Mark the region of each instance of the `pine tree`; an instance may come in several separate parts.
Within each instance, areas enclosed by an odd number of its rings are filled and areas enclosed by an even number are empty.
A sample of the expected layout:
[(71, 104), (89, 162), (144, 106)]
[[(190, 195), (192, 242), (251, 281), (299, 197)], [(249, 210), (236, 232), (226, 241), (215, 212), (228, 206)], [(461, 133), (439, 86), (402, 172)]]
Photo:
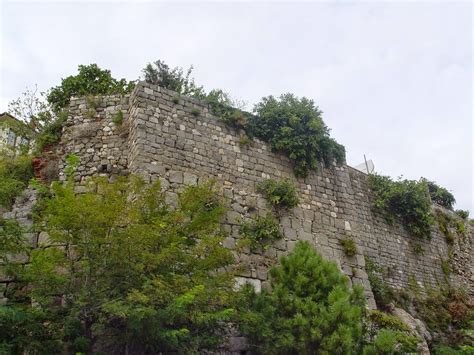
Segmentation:
[(359, 349), (362, 333), (362, 323), (365, 302), (361, 288), (350, 289), (346, 278), (339, 270), (335, 263), (324, 260), (308, 243), (300, 242), (290, 255), (281, 259), (281, 265), (271, 270), (271, 291), (263, 291), (258, 295), (248, 288), (246, 296), (248, 311), (243, 312), (241, 329), (248, 337), (253, 351), (264, 354), (347, 354)]

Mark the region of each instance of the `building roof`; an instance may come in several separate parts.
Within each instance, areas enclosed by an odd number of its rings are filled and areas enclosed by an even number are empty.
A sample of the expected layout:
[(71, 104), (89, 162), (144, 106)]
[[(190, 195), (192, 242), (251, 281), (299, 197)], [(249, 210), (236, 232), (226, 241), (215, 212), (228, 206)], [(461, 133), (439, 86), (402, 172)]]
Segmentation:
[(0, 121), (13, 120), (14, 120), (18, 122), (22, 122), (19, 120), (15, 117), (9, 113), (7, 112), (5, 112), (0, 114)]

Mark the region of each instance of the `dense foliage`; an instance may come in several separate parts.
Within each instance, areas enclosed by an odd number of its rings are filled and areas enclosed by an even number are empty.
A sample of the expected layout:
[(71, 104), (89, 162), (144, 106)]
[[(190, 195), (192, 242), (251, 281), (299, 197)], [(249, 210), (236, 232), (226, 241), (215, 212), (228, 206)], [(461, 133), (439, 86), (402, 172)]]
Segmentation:
[(304, 97), (300, 99), (291, 94), (284, 94), (277, 98), (271, 96), (265, 97), (253, 108), (256, 115), (251, 117), (249, 124), (250, 132), (257, 137), (269, 143), (272, 149), (283, 152), (293, 161), (295, 174), (299, 176), (306, 176), (310, 170), (315, 170), (320, 162), (329, 167), (334, 161), (341, 165), (345, 160), (345, 148), (330, 137), (328, 128), (322, 120), (322, 113), (313, 101)]
[(243, 222), (240, 227), (240, 233), (242, 237), (243, 245), (247, 244), (253, 251), (262, 246), (264, 250), (272, 241), (280, 240), (283, 236), (280, 225), (272, 213), (268, 213), (263, 216), (255, 216), (255, 217)]
[(376, 175), (370, 175), (368, 179), (370, 187), (373, 193), (373, 205), (375, 210), (379, 212), (391, 223), (398, 219), (413, 236), (420, 237), (430, 237), (433, 224), (434, 224), (434, 218), (431, 212), (431, 202), (427, 190), (427, 185), (423, 180), (419, 182), (414, 180), (402, 180), (394, 181), (390, 178), (386, 176)]
[(426, 179), (422, 179), (427, 185), (430, 196), (432, 201), (448, 209), (452, 210), (455, 199), (452, 193), (451, 193), (445, 188), (438, 185), (434, 182), (430, 181)]
[(15, 198), (25, 189), (29, 181), (33, 176), (33, 169), (30, 156), (26, 155), (13, 156), (9, 152), (0, 152), (0, 206), (8, 209), (11, 208)]
[(299, 201), (297, 194), (296, 188), (290, 181), (286, 179), (277, 181), (272, 179), (267, 179), (257, 185), (257, 190), (265, 195), (265, 196), (272, 205), (273, 206), (279, 208), (291, 208), (296, 207)]
[(346, 277), (341, 274), (335, 263), (326, 261), (306, 243), (299, 242), (290, 256), (281, 258), (281, 265), (271, 269), (271, 291), (264, 290), (256, 295), (249, 291), (247, 304), (249, 311), (242, 311), (241, 331), (248, 337), (252, 351), (263, 354), (343, 354), (355, 352), (359, 348), (363, 332), (362, 322), (365, 302), (362, 290), (356, 286), (352, 291), (348, 285)]
[(467, 220), (469, 217), (469, 211), (467, 210), (459, 210), (461, 209), (455, 211), (455, 213), (461, 218), (465, 220)]
[(101, 69), (95, 64), (89, 65), (79, 65), (78, 68), (79, 73), (76, 75), (71, 75), (61, 80), (61, 85), (52, 88), (47, 95), (48, 102), (52, 105), (53, 111), (57, 113), (67, 108), (71, 97), (75, 96), (98, 95), (124, 94), (130, 92), (135, 84), (124, 79), (115, 79), (109, 70)]
[[(226, 322), (232, 317), (233, 275), (222, 268), (230, 266), (233, 260), (231, 251), (221, 246), (222, 237), (218, 223), (224, 211), (210, 184), (189, 188), (179, 196), (179, 208), (170, 211), (158, 183), (146, 186), (141, 180), (121, 181), (112, 184), (97, 179), (88, 193), (75, 195), (72, 184), (54, 186), (54, 197), (48, 202), (43, 217), (44, 228), (49, 232), (49, 243), (58, 247), (39, 248), (31, 252), (30, 263), (14, 276), (23, 282), (17, 292), (7, 295), (13, 302), (34, 299), (37, 306), (29, 309), (13, 306), (3, 310), (6, 318), (15, 311), (22, 318), (27, 317), (33, 321), (38, 318), (34, 314), (20, 315), (26, 312), (40, 312), (39, 323), (29, 325), (39, 328), (37, 339), (31, 336), (31, 344), (42, 343), (42, 336), (54, 327), (57, 343), (75, 352), (89, 352), (94, 349), (110, 352), (138, 352), (145, 351), (153, 353), (169, 350), (192, 353), (201, 348), (213, 348), (222, 341)], [(4, 346), (14, 346), (12, 339), (19, 344), (27, 344), (17, 326), (8, 327), (8, 321), (1, 333), (1, 340)]]

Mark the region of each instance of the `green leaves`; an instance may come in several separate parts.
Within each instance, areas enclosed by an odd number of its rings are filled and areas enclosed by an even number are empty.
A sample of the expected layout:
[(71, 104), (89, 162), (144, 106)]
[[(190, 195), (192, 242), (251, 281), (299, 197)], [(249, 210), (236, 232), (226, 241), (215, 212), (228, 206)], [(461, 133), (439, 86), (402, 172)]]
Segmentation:
[(435, 182), (422, 178), (422, 180), (427, 184), (429, 193), (432, 201), (450, 210), (452, 210), (455, 199), (453, 195), (446, 189), (436, 184)]
[(373, 205), (376, 211), (380, 212), (386, 218), (388, 222), (392, 222), (397, 219), (401, 221), (407, 230), (415, 237), (430, 237), (432, 227), (434, 223), (434, 218), (431, 212), (431, 202), (428, 192), (428, 188), (424, 180), (419, 181), (411, 180), (404, 180), (394, 181), (388, 177), (379, 175), (370, 175), (368, 178), (369, 185), (373, 193)]
[(170, 90), (175, 91), (180, 94), (186, 95), (199, 98), (203, 98), (205, 94), (202, 86), (197, 86), (191, 75), (193, 70), (192, 66), (185, 71), (184, 69), (179, 67), (171, 68), (162, 60), (158, 60), (152, 63), (148, 63), (146, 67), (142, 71), (146, 82), (156, 85), (159, 85)]
[(130, 92), (134, 86), (134, 82), (128, 82), (124, 79), (118, 80), (112, 77), (111, 72), (100, 68), (94, 63), (89, 65), (79, 65), (78, 68), (79, 73), (75, 76), (71, 75), (62, 80), (61, 85), (52, 88), (47, 97), (48, 102), (52, 105), (54, 111), (57, 113), (68, 107), (71, 96), (100, 95), (123, 94)]
[[(58, 339), (72, 351), (91, 352), (93, 346), (113, 346), (111, 352), (121, 352), (126, 346), (154, 353), (169, 350), (194, 353), (203, 348), (212, 349), (223, 341), (222, 332), (233, 315), (234, 281), (231, 269), (233, 258), (231, 251), (221, 245), (223, 238), (218, 222), (225, 211), (212, 183), (191, 187), (181, 192), (177, 209), (168, 209), (159, 182), (146, 184), (138, 178), (121, 178), (110, 184), (106, 178), (93, 179), (86, 187), (86, 193), (75, 194), (73, 182), (53, 185), (53, 197), (46, 201), (40, 223), (49, 236), (49, 244), (33, 251), (29, 263), (21, 274), (21, 281), (28, 298), (34, 298), (40, 308), (51, 310), (48, 321), (58, 328)], [(73, 330), (65, 323), (77, 318), (78, 324)], [(112, 345), (102, 343), (108, 339), (112, 340)], [(5, 248), (12, 250), (10, 242)]]
[(346, 277), (342, 275), (334, 263), (323, 260), (321, 256), (314, 251), (309, 244), (300, 242), (289, 256), (281, 258), (281, 265), (271, 270), (271, 291), (264, 290), (261, 294), (254, 294), (249, 290), (244, 290), (250, 310), (242, 314), (241, 330), (248, 336), (253, 352), (267, 354), (300, 353), (304, 354), (315, 353), (353, 353), (358, 348), (362, 333), (362, 319), (365, 301), (360, 288), (349, 289)]
[(26, 155), (13, 156), (5, 152), (0, 152), (0, 206), (9, 209), (11, 208), (15, 198), (27, 187), (29, 181), (33, 176), (33, 168), (30, 156)]
[(290, 181), (286, 179), (278, 181), (271, 179), (269, 179), (262, 182), (257, 185), (257, 190), (265, 195), (268, 200), (274, 207), (281, 208), (291, 208), (296, 207), (299, 201), (296, 188)]
[(273, 241), (283, 238), (283, 234), (277, 220), (275, 218), (272, 213), (268, 213), (264, 216), (257, 216), (242, 223), (240, 229), (240, 233), (243, 238), (244, 245), (246, 241), (249, 245), (251, 250), (255, 251), (259, 247), (263, 247), (264, 250)]
[(300, 99), (291, 94), (284, 94), (277, 99), (272, 96), (264, 97), (261, 102), (255, 105), (254, 111), (257, 115), (249, 117), (248, 132), (253, 135), (269, 143), (272, 149), (284, 152), (293, 160), (295, 173), (298, 176), (307, 176), (310, 170), (316, 169), (318, 162), (330, 166), (334, 161), (341, 165), (345, 160), (345, 148), (329, 136), (329, 131), (322, 119), (322, 112), (315, 106), (313, 101), (304, 97)]

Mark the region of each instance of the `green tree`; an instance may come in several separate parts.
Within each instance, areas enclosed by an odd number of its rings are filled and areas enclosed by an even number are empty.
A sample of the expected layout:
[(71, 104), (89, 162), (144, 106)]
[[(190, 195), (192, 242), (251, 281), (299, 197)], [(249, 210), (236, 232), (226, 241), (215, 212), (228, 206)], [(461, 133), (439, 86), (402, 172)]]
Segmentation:
[(67, 107), (72, 96), (99, 95), (124, 94), (130, 92), (135, 84), (124, 79), (116, 79), (112, 77), (110, 70), (100, 69), (97, 64), (91, 64), (89, 65), (79, 65), (78, 68), (79, 73), (76, 75), (71, 75), (61, 80), (61, 85), (52, 88), (47, 95), (48, 102), (52, 105), (53, 111), (57, 113)]
[(365, 301), (361, 287), (350, 289), (346, 278), (338, 269), (335, 263), (326, 261), (305, 242), (299, 242), (289, 256), (281, 258), (281, 265), (271, 270), (271, 291), (264, 290), (259, 294), (255, 294), (250, 287), (247, 291), (247, 311), (243, 311), (241, 322), (241, 329), (248, 338), (253, 352), (265, 354), (347, 354), (359, 349), (363, 332), (362, 324)]
[(316, 169), (318, 162), (328, 166), (335, 162), (342, 164), (345, 160), (345, 148), (330, 137), (328, 128), (323, 121), (322, 113), (313, 101), (304, 97), (300, 99), (289, 93), (280, 96), (278, 99), (272, 96), (265, 97), (253, 108), (256, 115), (250, 118), (249, 125), (249, 131), (254, 135), (269, 143), (272, 149), (286, 153), (289, 158), (293, 160), (295, 172), (298, 176), (306, 176), (310, 170)]
[[(177, 209), (169, 209), (158, 183), (148, 185), (136, 178), (109, 183), (103, 179), (93, 180), (87, 193), (75, 194), (73, 183), (54, 185), (54, 197), (47, 201), (43, 217), (43, 227), (50, 237), (47, 246), (31, 251), (30, 262), (20, 276), (24, 285), (8, 296), (15, 311), (24, 310), (14, 306), (20, 300), (35, 299), (34, 311), (42, 311), (38, 327), (49, 325), (57, 329), (57, 339), (71, 351), (80, 352), (101, 351), (107, 352), (154, 353), (173, 350), (192, 354), (203, 348), (212, 349), (223, 340), (227, 322), (233, 317), (234, 279), (230, 269), (233, 261), (232, 253), (221, 245), (223, 237), (218, 224), (224, 210), (211, 184), (189, 188), (180, 195)], [(19, 329), (5, 329), (5, 338)]]

